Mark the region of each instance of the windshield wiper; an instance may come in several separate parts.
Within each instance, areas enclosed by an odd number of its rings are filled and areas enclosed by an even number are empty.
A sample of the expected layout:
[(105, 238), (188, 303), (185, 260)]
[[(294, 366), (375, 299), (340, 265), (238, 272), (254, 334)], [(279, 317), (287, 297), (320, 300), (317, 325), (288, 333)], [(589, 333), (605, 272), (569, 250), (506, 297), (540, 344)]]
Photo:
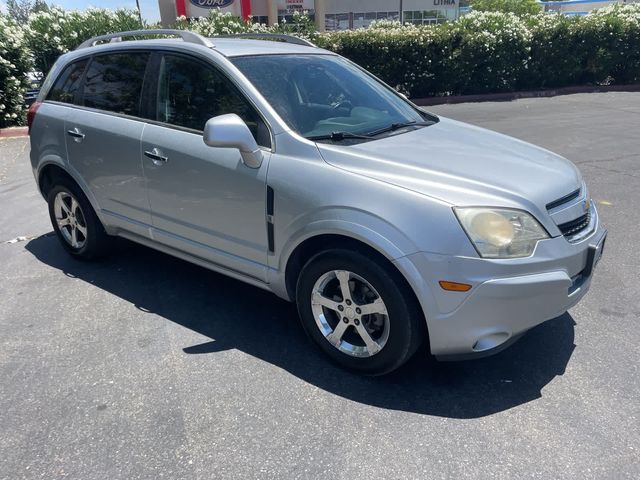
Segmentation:
[(343, 132), (337, 131), (330, 134), (314, 136), (306, 137), (308, 140), (315, 141), (322, 140), (341, 141), (347, 139), (371, 139), (371, 134), (356, 134), (349, 132)]
[(434, 124), (434, 122), (426, 121), (422, 122), (410, 121), (411, 122), (394, 123), (386, 127), (369, 132), (365, 134), (371, 137), (379, 135), (384, 133), (391, 132), (395, 131), (402, 128), (415, 126), (416, 127), (423, 127), (430, 126)]

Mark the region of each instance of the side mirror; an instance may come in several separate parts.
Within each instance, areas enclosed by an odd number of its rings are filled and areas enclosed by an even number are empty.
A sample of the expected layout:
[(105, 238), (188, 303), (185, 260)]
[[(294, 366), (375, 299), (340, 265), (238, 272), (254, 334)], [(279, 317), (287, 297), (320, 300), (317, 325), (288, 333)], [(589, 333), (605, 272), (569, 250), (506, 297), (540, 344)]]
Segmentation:
[(206, 123), (203, 136), (204, 143), (209, 146), (223, 148), (235, 148), (239, 149), (244, 164), (250, 168), (260, 168), (262, 161), (262, 152), (246, 124), (237, 114), (227, 114), (211, 118)]

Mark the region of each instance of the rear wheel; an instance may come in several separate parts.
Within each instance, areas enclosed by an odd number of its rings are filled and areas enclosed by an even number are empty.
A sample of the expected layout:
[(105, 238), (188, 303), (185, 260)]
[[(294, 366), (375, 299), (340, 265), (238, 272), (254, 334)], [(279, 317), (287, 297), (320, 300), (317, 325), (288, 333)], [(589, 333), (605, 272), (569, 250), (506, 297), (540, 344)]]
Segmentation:
[(75, 257), (88, 260), (100, 257), (109, 252), (110, 239), (88, 200), (79, 188), (73, 182), (63, 179), (49, 190), (48, 197), (49, 213), (52, 225), (62, 245), (69, 253)]
[(399, 367), (414, 354), (424, 337), (424, 320), (409, 287), (392, 269), (356, 252), (341, 250), (331, 250), (313, 257), (303, 268), (298, 281), (297, 294), (298, 309), (305, 330), (327, 355), (343, 367), (370, 375), (385, 374)]

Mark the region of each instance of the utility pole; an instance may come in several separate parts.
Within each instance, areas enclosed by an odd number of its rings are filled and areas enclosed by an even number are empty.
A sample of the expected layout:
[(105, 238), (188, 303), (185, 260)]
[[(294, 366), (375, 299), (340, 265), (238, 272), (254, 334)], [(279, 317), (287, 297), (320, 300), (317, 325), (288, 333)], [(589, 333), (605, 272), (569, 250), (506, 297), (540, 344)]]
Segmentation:
[(267, 3), (268, 21), (268, 25), (272, 26), (278, 24), (278, 7), (276, 1), (277, 0), (268, 0)]
[(139, 0), (136, 0), (136, 4), (139, 20), (141, 28), (143, 26), (143, 22), (142, 18), (140, 5)]
[(399, 0), (399, 19), (401, 24), (405, 23), (404, 22), (403, 7), (403, 0)]
[(316, 27), (319, 32), (324, 32), (326, 27), (325, 21), (326, 17), (326, 0), (315, 0), (314, 5), (315, 19)]

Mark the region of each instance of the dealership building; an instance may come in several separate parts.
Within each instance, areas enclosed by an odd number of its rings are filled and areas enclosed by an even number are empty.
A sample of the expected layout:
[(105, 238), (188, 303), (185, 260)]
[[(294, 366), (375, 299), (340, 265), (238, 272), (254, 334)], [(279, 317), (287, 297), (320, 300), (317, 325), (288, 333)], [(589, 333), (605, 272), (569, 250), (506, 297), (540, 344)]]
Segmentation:
[(443, 22), (456, 19), (459, 14), (459, 0), (158, 0), (162, 24), (167, 26), (172, 24), (179, 15), (189, 18), (206, 17), (213, 8), (230, 12), (237, 16), (257, 22), (272, 25), (284, 19), (289, 20), (295, 11), (306, 11), (314, 18), (319, 30), (338, 30), (365, 27), (375, 20), (386, 19), (397, 20), (418, 25)]

